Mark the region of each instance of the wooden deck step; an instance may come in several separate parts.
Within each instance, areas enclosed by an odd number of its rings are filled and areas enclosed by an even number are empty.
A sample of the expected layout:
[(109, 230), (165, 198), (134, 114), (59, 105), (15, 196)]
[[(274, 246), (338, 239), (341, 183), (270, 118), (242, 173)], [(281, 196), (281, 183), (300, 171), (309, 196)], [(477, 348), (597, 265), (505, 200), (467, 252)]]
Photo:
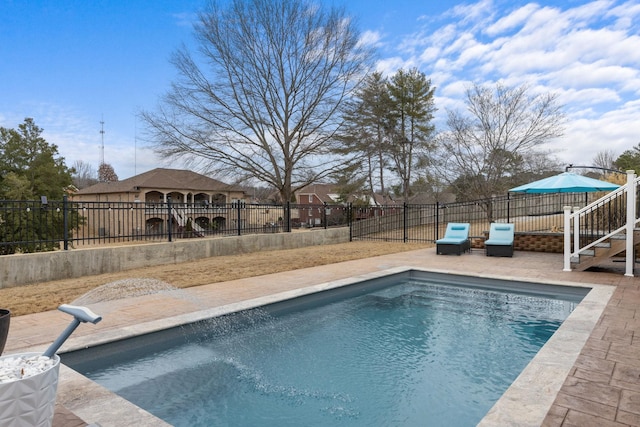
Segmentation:
[[(580, 252), (579, 258), (573, 257), (571, 261), (574, 266), (574, 270), (583, 271), (591, 267), (617, 256), (626, 250), (626, 235), (623, 233), (613, 236), (606, 241), (597, 244), (591, 249)], [(637, 242), (640, 237), (640, 233), (634, 233), (634, 241)]]

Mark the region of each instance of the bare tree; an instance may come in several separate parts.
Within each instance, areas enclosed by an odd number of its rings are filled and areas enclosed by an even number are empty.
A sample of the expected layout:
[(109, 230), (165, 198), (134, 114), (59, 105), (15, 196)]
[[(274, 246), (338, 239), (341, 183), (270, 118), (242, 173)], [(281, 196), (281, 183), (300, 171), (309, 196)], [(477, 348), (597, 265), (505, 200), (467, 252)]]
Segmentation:
[(615, 164), (617, 157), (614, 151), (610, 149), (605, 149), (595, 154), (592, 161), (592, 165), (599, 168), (606, 169), (616, 169)]
[(307, 1), (291, 0), (233, 0), (229, 2), (212, 2), (200, 16), (195, 32), (199, 48), (197, 58), (184, 47), (173, 56), (172, 62), (177, 68), (180, 78), (172, 86), (156, 113), (142, 113), (159, 152), (166, 157), (178, 157), (209, 172), (213, 171), (251, 178), (277, 189), (284, 201), (291, 200), (294, 191), (349, 163), (351, 159), (335, 154), (335, 135), (342, 123), (340, 107), (363, 76), (370, 57), (369, 52), (359, 44), (359, 35), (348, 16), (341, 9), (327, 8)]
[(106, 163), (101, 163), (98, 169), (98, 180), (101, 182), (114, 182), (118, 181), (118, 177), (114, 169), (111, 165)]
[(476, 84), (466, 90), (467, 114), (448, 110), (448, 130), (440, 134), (438, 140), (441, 149), (440, 164), (440, 173), (452, 186), (458, 197), (465, 199), (490, 199), (493, 195), (505, 193), (510, 187), (521, 183), (518, 178), (530, 173), (541, 174), (545, 171), (532, 171), (526, 166), (541, 165), (541, 156), (547, 156), (550, 160), (546, 164), (557, 167), (557, 162), (553, 161), (549, 155), (541, 150), (540, 146), (551, 139), (563, 135), (564, 115), (557, 101), (557, 95), (549, 93), (530, 95), (528, 85), (512, 88), (499, 83), (493, 88)]
[(82, 160), (76, 160), (73, 165), (73, 170), (75, 171), (72, 176), (73, 180), (73, 184), (79, 189), (83, 189), (99, 182), (97, 177), (97, 173), (90, 163), (88, 163)]

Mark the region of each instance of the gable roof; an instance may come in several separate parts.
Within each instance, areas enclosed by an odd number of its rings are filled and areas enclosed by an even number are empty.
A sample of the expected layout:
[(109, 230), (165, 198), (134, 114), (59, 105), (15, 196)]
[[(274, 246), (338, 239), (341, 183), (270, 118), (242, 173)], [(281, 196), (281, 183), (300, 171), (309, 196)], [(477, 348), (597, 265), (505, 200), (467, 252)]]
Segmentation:
[(307, 195), (312, 194), (317, 196), (319, 200), (323, 202), (330, 203), (334, 203), (337, 201), (334, 199), (338, 197), (334, 184), (326, 184), (319, 183), (307, 185), (296, 192), (299, 195)]
[[(304, 195), (313, 194), (317, 196), (321, 201), (330, 204), (338, 203), (339, 196), (338, 187), (334, 184), (320, 184), (310, 184), (297, 191), (296, 194), (300, 196)], [(396, 203), (390, 196), (386, 195), (375, 194), (355, 193), (357, 194), (352, 194), (347, 197), (348, 201), (353, 202), (357, 200), (364, 201), (371, 205), (392, 205)]]
[(90, 194), (121, 193), (138, 192), (143, 189), (187, 190), (191, 192), (206, 191), (243, 191), (242, 187), (227, 184), (212, 178), (187, 170), (157, 168), (120, 181), (106, 182), (101, 182), (78, 191), (76, 194)]

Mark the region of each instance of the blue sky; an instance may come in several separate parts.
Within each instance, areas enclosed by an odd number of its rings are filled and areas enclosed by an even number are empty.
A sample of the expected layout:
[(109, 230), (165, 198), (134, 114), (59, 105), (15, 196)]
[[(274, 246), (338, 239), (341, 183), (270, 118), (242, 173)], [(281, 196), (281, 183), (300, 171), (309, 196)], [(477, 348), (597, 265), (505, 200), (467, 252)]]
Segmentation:
[[(572, 0), (539, 2), (490, 0), (471, 2), (412, 0), (322, 0), (345, 8), (356, 19), (365, 41), (379, 48), (378, 70), (391, 74), (399, 68), (416, 67), (428, 76), (436, 88), (437, 126), (441, 125), (447, 109), (464, 109), (464, 89), (473, 82), (488, 83), (499, 81), (511, 86), (528, 84), (533, 92), (557, 92), (568, 116), (565, 135), (546, 146), (565, 164), (591, 165), (595, 154), (608, 149), (616, 156), (640, 143), (640, 0), (622, 1), (611, 0), (595, 1)], [(191, 44), (191, 22), (206, 0), (107, 1), (43, 0), (0, 0), (0, 126), (14, 128), (27, 117), (33, 117), (48, 142), (56, 144), (69, 167), (78, 159), (91, 164), (96, 169), (100, 162), (104, 137), (104, 161), (112, 165), (121, 180), (156, 167), (183, 167), (157, 158), (144, 141), (143, 125), (135, 117), (140, 110), (153, 110), (176, 76), (168, 58), (182, 43)], [(104, 120), (104, 135), (100, 131)]]

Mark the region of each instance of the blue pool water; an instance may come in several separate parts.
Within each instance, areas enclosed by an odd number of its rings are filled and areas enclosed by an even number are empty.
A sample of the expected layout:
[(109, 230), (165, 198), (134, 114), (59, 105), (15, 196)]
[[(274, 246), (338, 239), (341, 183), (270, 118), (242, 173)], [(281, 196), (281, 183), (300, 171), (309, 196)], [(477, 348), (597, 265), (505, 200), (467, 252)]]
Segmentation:
[(411, 277), (399, 284), (370, 293), (298, 311), (290, 309), (275, 316), (259, 310), (211, 320), (193, 327), (182, 328), (177, 344), (170, 338), (128, 353), (119, 351), (94, 363), (71, 363), (63, 357), (63, 361), (93, 380), (175, 426), (470, 426), (477, 424), (574, 308), (576, 301), (429, 282)]

